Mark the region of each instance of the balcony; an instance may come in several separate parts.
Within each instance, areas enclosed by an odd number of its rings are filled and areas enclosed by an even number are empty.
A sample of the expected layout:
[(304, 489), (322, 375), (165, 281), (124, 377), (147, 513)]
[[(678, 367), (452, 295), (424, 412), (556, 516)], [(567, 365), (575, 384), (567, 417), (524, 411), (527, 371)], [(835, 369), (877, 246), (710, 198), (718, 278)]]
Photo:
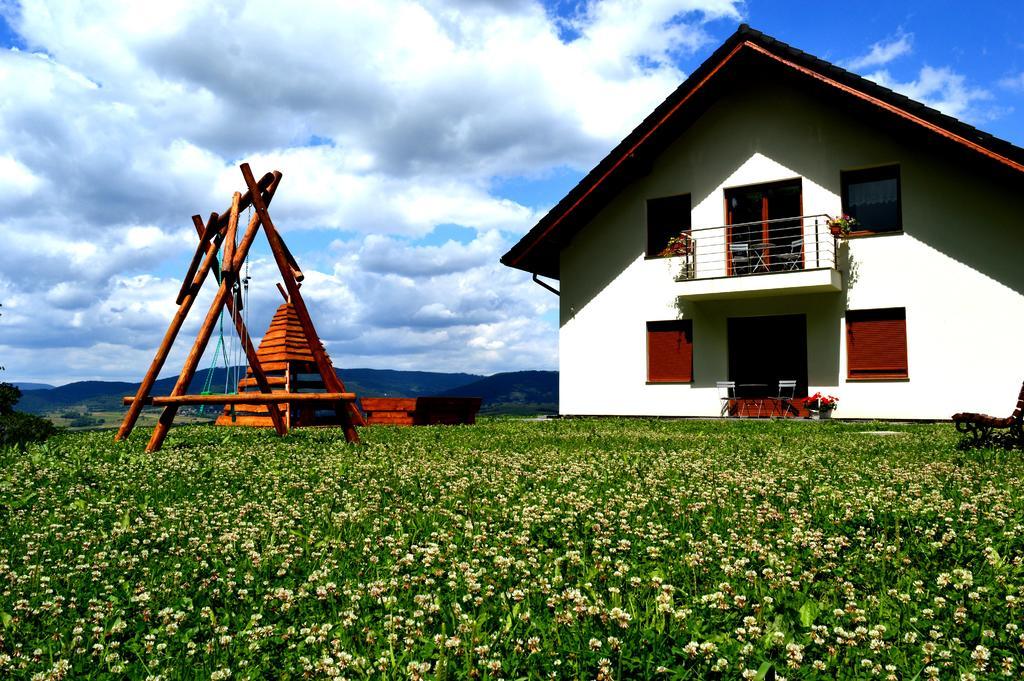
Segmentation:
[(842, 279), (837, 267), (837, 239), (828, 231), (828, 215), (809, 215), (697, 229), (683, 235), (684, 241), (678, 250), (683, 254), (673, 257), (679, 264), (676, 279), (679, 284), (678, 294), (681, 298), (695, 300), (826, 292), (839, 292), (842, 288)]

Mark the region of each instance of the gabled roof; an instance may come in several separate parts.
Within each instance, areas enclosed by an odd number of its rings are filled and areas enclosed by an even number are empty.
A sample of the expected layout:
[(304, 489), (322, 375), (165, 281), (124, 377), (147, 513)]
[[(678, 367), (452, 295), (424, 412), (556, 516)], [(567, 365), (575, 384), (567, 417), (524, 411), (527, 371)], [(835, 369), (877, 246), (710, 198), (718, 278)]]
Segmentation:
[(505, 265), (548, 277), (559, 278), (559, 252), (564, 245), (629, 183), (647, 173), (657, 156), (716, 100), (735, 86), (736, 77), (753, 73), (773, 78), (788, 78), (821, 96), (840, 100), (853, 114), (871, 119), (878, 125), (905, 135), (918, 135), (961, 161), (979, 163), (994, 173), (1008, 173), (1018, 180), (1024, 172), (1024, 150), (907, 97), (786, 44), (744, 24), (596, 166), (516, 244), (500, 260)]

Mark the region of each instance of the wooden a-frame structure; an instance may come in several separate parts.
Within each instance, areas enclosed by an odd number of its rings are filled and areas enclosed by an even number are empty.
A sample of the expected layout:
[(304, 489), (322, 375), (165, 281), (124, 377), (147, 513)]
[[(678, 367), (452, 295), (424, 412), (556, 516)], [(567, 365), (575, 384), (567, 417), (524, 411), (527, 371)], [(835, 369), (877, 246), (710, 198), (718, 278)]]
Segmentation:
[[(247, 187), (245, 194), (235, 192), (229, 211), (224, 214), (212, 213), (206, 225), (197, 214), (192, 219), (199, 236), (199, 243), (177, 296), (178, 309), (135, 396), (124, 398), (129, 407), (115, 438), (121, 441), (131, 433), (145, 404), (164, 406), (146, 449), (147, 453), (159, 450), (167, 435), (179, 406), (205, 404), (266, 404), (272, 424), (279, 435), (287, 434), (287, 425), (277, 404), (284, 402), (327, 404), (334, 408), (348, 441), (358, 443), (359, 439), (355, 426), (365, 424), (355, 405), (355, 394), (346, 391), (324, 350), (299, 290), (303, 275), (272, 221), (267, 209), (283, 177), (279, 171), (267, 173), (257, 183), (248, 164), (243, 162), (240, 168)], [(240, 270), (261, 225), (266, 236), (306, 342), (327, 393), (274, 393), (240, 314), (241, 300), (235, 292)], [(229, 311), (253, 376), (261, 394), (190, 395), (186, 393), (224, 307)], [(219, 281), (219, 287), (170, 396), (151, 396), (150, 392), (174, 342), (207, 276), (212, 270)], [(250, 206), (255, 211), (236, 247), (239, 213)], [(223, 268), (218, 266), (218, 254), (223, 243)]]

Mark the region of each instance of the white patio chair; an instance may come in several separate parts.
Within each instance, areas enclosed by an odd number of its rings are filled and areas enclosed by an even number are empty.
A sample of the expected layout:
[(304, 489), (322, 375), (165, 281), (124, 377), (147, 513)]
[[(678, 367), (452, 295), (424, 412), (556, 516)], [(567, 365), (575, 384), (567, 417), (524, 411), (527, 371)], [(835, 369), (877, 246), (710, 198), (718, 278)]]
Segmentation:
[(792, 406), (792, 403), (795, 397), (796, 380), (779, 380), (778, 395), (778, 400), (780, 407), (784, 406), (785, 408), (781, 415), (785, 418)]
[(804, 241), (801, 237), (791, 242), (786, 250), (781, 249), (773, 256), (781, 265), (781, 269), (789, 271), (801, 269), (803, 245)]
[(750, 272), (752, 260), (749, 244), (744, 242), (734, 243), (729, 244), (731, 268), (731, 273), (733, 276), (747, 274)]
[(727, 416), (729, 408), (730, 402), (736, 399), (736, 385), (734, 381), (717, 381), (716, 385), (721, 403), (720, 416)]

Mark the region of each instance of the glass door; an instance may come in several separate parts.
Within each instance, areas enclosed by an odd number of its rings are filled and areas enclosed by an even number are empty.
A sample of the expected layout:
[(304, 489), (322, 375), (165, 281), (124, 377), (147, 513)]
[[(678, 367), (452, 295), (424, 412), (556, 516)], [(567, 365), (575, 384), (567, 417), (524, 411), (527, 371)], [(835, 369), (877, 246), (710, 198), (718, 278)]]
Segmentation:
[[(801, 221), (797, 218), (802, 214), (802, 185), (799, 179), (749, 186), (726, 190), (727, 220), (727, 261), (728, 273), (733, 276), (803, 268), (803, 238)], [(791, 220), (776, 221), (782, 218), (795, 218)]]

